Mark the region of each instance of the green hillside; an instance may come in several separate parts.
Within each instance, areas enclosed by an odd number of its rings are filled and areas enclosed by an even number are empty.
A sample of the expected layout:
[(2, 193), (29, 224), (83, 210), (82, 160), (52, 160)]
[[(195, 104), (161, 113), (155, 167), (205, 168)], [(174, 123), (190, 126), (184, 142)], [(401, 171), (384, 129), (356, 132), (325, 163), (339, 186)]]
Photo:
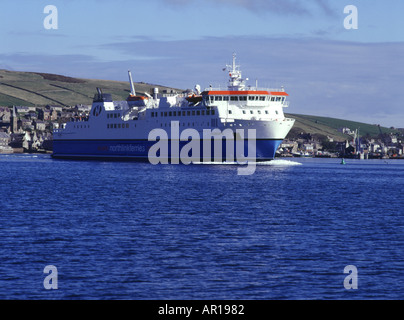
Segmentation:
[[(23, 105), (27, 106), (38, 105), (36, 106), (51, 104), (64, 105), (91, 104), (97, 87), (102, 88), (104, 92), (111, 93), (114, 100), (122, 100), (126, 99), (130, 91), (129, 82), (85, 79), (74, 78), (51, 74), (27, 72), (20, 72), (0, 70), (0, 106)], [(140, 94), (146, 92), (150, 93), (154, 87), (158, 87), (160, 91), (171, 88), (142, 83), (134, 83), (136, 92)]]
[(301, 132), (310, 133), (310, 134), (328, 136), (333, 138), (338, 141), (343, 141), (348, 139), (352, 139), (352, 137), (337, 131), (342, 128), (348, 128), (353, 131), (359, 129), (360, 136), (367, 136), (376, 137), (380, 135), (380, 129), (383, 134), (397, 133), (399, 131), (383, 127), (380, 128), (376, 125), (369, 124), (347, 120), (333, 118), (308, 115), (292, 114), (287, 114), (287, 116), (296, 119), (295, 124), (291, 132), (291, 135)]

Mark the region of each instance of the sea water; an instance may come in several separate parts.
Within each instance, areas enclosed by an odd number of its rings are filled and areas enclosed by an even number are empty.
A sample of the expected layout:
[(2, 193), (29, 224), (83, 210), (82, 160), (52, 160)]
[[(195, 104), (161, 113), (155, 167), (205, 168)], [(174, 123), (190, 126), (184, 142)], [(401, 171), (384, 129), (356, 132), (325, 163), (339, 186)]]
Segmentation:
[[(148, 163), (52, 160), (49, 155), (23, 155), (0, 155), (1, 174), (0, 239), (0, 299), (278, 299), (401, 299), (404, 294), (404, 160), (346, 160), (346, 165), (341, 165), (339, 159), (302, 159), (280, 160), (258, 164), (254, 175), (237, 176), (237, 164), (171, 165), (152, 165)], [(357, 289), (346, 288), (346, 279), (354, 274), (344, 273), (345, 266), (355, 266)], [(56, 267), (56, 289), (46, 287), (47, 266)]]

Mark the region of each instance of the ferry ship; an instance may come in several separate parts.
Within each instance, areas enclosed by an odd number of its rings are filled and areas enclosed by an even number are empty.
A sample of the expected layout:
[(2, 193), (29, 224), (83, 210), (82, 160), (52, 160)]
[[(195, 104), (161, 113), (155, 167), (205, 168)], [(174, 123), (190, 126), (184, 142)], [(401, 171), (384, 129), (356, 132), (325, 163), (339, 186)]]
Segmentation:
[[(283, 109), (289, 105), (288, 96), (284, 89), (265, 89), (246, 85), (247, 79), (243, 79), (240, 67), (236, 63), (236, 55), (233, 54), (232, 64), (226, 66), (229, 74), (228, 86), (224, 88), (207, 88), (202, 92), (198, 84), (192, 93), (159, 93), (156, 87), (151, 94), (136, 95), (130, 70), (128, 73), (131, 92), (126, 101), (113, 101), (110, 94), (103, 93), (101, 89), (97, 89), (89, 116), (84, 119), (69, 122), (54, 130), (53, 139), (53, 158), (78, 159), (149, 160), (149, 151), (157, 140), (150, 141), (149, 134), (153, 129), (162, 129), (167, 131), (168, 144), (174, 144), (173, 130), (180, 134), (185, 130), (191, 128), (200, 133), (200, 144), (201, 148), (200, 161), (218, 160), (216, 154), (213, 160), (214, 138), (209, 143), (212, 151), (204, 155), (202, 145), (206, 146), (203, 137), (203, 129), (218, 129), (222, 132), (229, 128), (234, 134), (234, 143), (242, 139), (245, 146), (244, 155), (248, 154), (249, 145), (246, 133), (243, 137), (239, 135), (239, 130), (255, 129), (255, 142), (253, 158), (258, 161), (274, 159), (276, 151), (296, 120), (285, 117)], [(226, 159), (226, 142), (224, 137), (221, 159)], [(187, 142), (177, 138), (178, 147), (182, 148)], [(172, 160), (175, 155), (168, 151), (168, 158)]]

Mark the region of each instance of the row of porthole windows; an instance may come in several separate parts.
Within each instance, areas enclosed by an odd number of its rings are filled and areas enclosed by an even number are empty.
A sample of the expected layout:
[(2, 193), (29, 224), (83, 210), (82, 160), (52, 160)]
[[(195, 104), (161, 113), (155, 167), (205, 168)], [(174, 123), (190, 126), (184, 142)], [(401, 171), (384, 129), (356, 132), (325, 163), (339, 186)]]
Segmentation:
[[(192, 123), (188, 123), (187, 122), (188, 126), (186, 126), (186, 123), (183, 123), (182, 124), (183, 127), (189, 127), (188, 128), (192, 127), (192, 128), (199, 126), (209, 126), (213, 127), (217, 126), (217, 123), (211, 123), (207, 122), (206, 125), (204, 122), (200, 123), (195, 123), (194, 122)], [(161, 127), (171, 127), (171, 122), (167, 123), (161, 123)], [(247, 123), (244, 125), (249, 126), (253, 126), (256, 124), (251, 123)], [(237, 126), (237, 124), (228, 124), (228, 126)], [(238, 124), (239, 127), (243, 126), (243, 124)], [(180, 124), (179, 122), (179, 126), (181, 126), (181, 122)], [(266, 124), (263, 125), (266, 126)], [(196, 124), (196, 126), (194, 125)]]
[[(195, 116), (215, 115), (215, 110), (189, 110), (187, 111), (174, 111), (160, 112), (160, 116), (162, 117), (181, 116)], [(151, 112), (151, 117), (158, 117), (158, 112)]]
[(74, 128), (78, 129), (81, 128), (90, 128), (90, 125), (74, 125)]
[[(237, 127), (238, 126), (242, 127), (242, 126), (244, 125), (243, 124), (228, 124), (228, 126), (233, 127), (233, 126)], [(247, 123), (243, 126), (255, 126), (257, 125), (254, 123)], [(264, 127), (266, 127), (266, 124), (263, 124)]]
[[(178, 124), (179, 127), (183, 126), (184, 127), (188, 127), (188, 128), (192, 126), (192, 127), (203, 126), (212, 126), (212, 124), (208, 122), (194, 123), (196, 122), (189, 123), (191, 122), (186, 123), (182, 123), (182, 126), (180, 121)], [(161, 127), (171, 127), (171, 122), (167, 123), (161, 123)]]
[[(244, 114), (247, 114), (247, 111), (246, 110), (242, 110), (243, 115)], [(254, 114), (254, 110), (250, 110), (250, 114)], [(257, 114), (261, 114), (261, 110), (257, 110)], [(232, 110), (228, 110), (228, 113), (231, 114), (232, 114)], [(265, 110), (265, 114), (269, 114), (268, 110)], [(276, 110), (275, 111), (275, 112), (278, 116), (278, 111)]]
[(119, 118), (121, 115), (118, 113), (107, 113), (107, 118)]
[[(129, 128), (129, 123), (118, 124), (114, 123), (116, 124), (107, 124), (107, 129), (118, 129), (122, 128), (125, 129)], [(136, 128), (136, 125), (135, 126)]]
[[(210, 124), (208, 120), (205, 124), (205, 122), (188, 122), (188, 128), (202, 126), (209, 127), (209, 126), (213, 127), (217, 127), (218, 119), (210, 119)], [(171, 127), (171, 122), (165, 123), (161, 122), (160, 125), (162, 127)], [(182, 125), (183, 127), (187, 127), (185, 122), (183, 122)], [(178, 126), (181, 127), (181, 122), (178, 122)], [(174, 124), (176, 124), (175, 121)]]

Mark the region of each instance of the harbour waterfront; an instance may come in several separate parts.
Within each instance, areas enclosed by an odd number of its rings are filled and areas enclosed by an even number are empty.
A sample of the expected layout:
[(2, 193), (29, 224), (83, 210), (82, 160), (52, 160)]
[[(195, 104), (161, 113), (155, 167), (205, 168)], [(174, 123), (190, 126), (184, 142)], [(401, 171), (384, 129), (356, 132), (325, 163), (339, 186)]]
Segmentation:
[[(404, 293), (404, 229), (402, 192), (404, 184), (404, 162), (397, 160), (346, 160), (346, 165), (340, 165), (340, 159), (307, 159), (277, 160), (260, 164), (252, 176), (237, 176), (237, 165), (152, 165), (148, 163), (53, 160), (49, 155), (21, 155), (0, 155), (1, 174), (0, 251), (0, 299), (295, 299), (401, 299)], [(45, 290), (43, 283), (46, 274), (42, 272), (47, 265), (55, 265), (58, 271), (58, 290)], [(358, 271), (358, 290), (344, 289), (344, 267), (354, 264)]]

